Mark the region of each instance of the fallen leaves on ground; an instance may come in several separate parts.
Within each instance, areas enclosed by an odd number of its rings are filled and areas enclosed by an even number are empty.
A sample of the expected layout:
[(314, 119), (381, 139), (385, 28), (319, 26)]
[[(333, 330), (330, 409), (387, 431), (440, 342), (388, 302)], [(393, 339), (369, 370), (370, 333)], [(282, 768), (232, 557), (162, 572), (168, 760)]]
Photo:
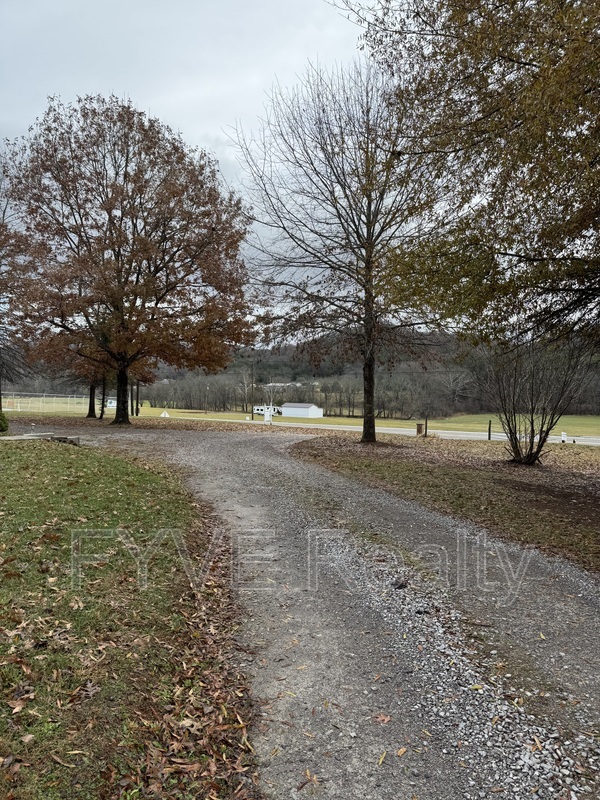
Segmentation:
[[(237, 669), (234, 635), (239, 620), (230, 585), (231, 552), (218, 520), (209, 507), (192, 500), (168, 468), (92, 451), (42, 443), (8, 443), (5, 455), (13, 458), (12, 484), (6, 479), (0, 548), (0, 571), (19, 567), (19, 578), (0, 580), (0, 796), (40, 800), (49, 796), (111, 800), (121, 797), (151, 797), (155, 800), (194, 797), (210, 800), (259, 798), (253, 749), (247, 737), (252, 708), (244, 675)], [(131, 553), (115, 539), (97, 542), (101, 553), (111, 550), (110, 556), (86, 565), (84, 582), (75, 592), (71, 587), (71, 526), (81, 523), (81, 506), (90, 503), (91, 528), (101, 528), (105, 509), (112, 511), (118, 501), (123, 504), (119, 522), (128, 524), (130, 540), (146, 547), (150, 521), (159, 528), (168, 523), (185, 531), (186, 552), (196, 576), (206, 576), (193, 592), (174, 543), (169, 540), (150, 564), (152, 582), (146, 593), (140, 590)], [(212, 555), (210, 566), (203, 565), (207, 551)], [(219, 546), (209, 549), (214, 536)]]

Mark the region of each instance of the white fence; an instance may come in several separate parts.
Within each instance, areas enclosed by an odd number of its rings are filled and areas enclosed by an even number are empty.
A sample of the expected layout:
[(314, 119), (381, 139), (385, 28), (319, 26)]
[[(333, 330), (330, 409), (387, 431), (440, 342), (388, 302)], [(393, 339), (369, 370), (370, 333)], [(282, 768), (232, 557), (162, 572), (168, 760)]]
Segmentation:
[(86, 412), (89, 400), (88, 396), (74, 395), (42, 394), (28, 393), (9, 393), (2, 394), (2, 404), (4, 412), (55, 413), (79, 413)]

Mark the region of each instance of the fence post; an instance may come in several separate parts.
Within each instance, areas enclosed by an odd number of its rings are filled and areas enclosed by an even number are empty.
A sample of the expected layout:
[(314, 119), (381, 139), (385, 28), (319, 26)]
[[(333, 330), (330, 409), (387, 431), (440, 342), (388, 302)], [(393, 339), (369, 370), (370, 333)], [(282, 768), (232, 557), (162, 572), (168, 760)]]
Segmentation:
[(488, 441), (492, 440), (491, 439), (491, 436), (492, 420), (489, 420), (488, 427)]

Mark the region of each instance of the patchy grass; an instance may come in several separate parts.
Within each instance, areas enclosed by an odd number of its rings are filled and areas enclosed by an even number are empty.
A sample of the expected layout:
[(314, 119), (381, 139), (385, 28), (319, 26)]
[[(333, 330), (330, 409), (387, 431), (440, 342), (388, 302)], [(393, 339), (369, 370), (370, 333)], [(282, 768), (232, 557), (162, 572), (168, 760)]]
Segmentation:
[(561, 555), (591, 570), (600, 570), (600, 449), (573, 445), (550, 445), (542, 467), (523, 467), (508, 463), (503, 443), (423, 439), (404, 439), (388, 436), (376, 445), (361, 445), (354, 436), (338, 434), (334, 437), (319, 437), (296, 444), (292, 450), (300, 457), (312, 460), (369, 484), (388, 490), (403, 498), (417, 501), (430, 508), (483, 525), (501, 537), (526, 545), (533, 545), (549, 553)]
[[(245, 736), (249, 704), (244, 681), (231, 664), (235, 611), (229, 592), (227, 546), (220, 546), (203, 586), (193, 593), (179, 550), (187, 553), (187, 567), (199, 573), (215, 523), (209, 509), (194, 505), (177, 478), (156, 465), (131, 461), (99, 451), (43, 442), (3, 442), (0, 446), (2, 477), (0, 496), (0, 797), (13, 800), (85, 800), (95, 798), (221, 798), (254, 796), (250, 747)], [(83, 533), (79, 540), (89, 562), (81, 567), (81, 582), (72, 583), (72, 531), (97, 531), (96, 537)], [(154, 542), (156, 550), (148, 565), (146, 590), (134, 559)], [(160, 544), (154, 536), (159, 528), (183, 532), (165, 536)]]

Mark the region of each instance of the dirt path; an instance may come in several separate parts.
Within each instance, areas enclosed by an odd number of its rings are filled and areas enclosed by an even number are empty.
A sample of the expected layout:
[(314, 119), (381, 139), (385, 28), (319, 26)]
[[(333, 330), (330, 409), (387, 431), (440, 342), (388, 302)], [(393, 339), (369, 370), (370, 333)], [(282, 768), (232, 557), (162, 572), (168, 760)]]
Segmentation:
[(598, 582), (570, 565), (486, 539), (483, 533), (292, 457), (286, 448), (301, 437), (284, 433), (134, 432), (107, 437), (138, 444), (186, 469), (191, 489), (216, 507), (235, 543), (234, 577), (246, 618), (239, 635), (241, 659), (250, 677), (262, 720), (253, 733), (265, 794), (275, 800), (299, 797), (441, 800), (453, 798), (562, 798), (599, 797), (597, 732), (600, 718), (600, 594)]

